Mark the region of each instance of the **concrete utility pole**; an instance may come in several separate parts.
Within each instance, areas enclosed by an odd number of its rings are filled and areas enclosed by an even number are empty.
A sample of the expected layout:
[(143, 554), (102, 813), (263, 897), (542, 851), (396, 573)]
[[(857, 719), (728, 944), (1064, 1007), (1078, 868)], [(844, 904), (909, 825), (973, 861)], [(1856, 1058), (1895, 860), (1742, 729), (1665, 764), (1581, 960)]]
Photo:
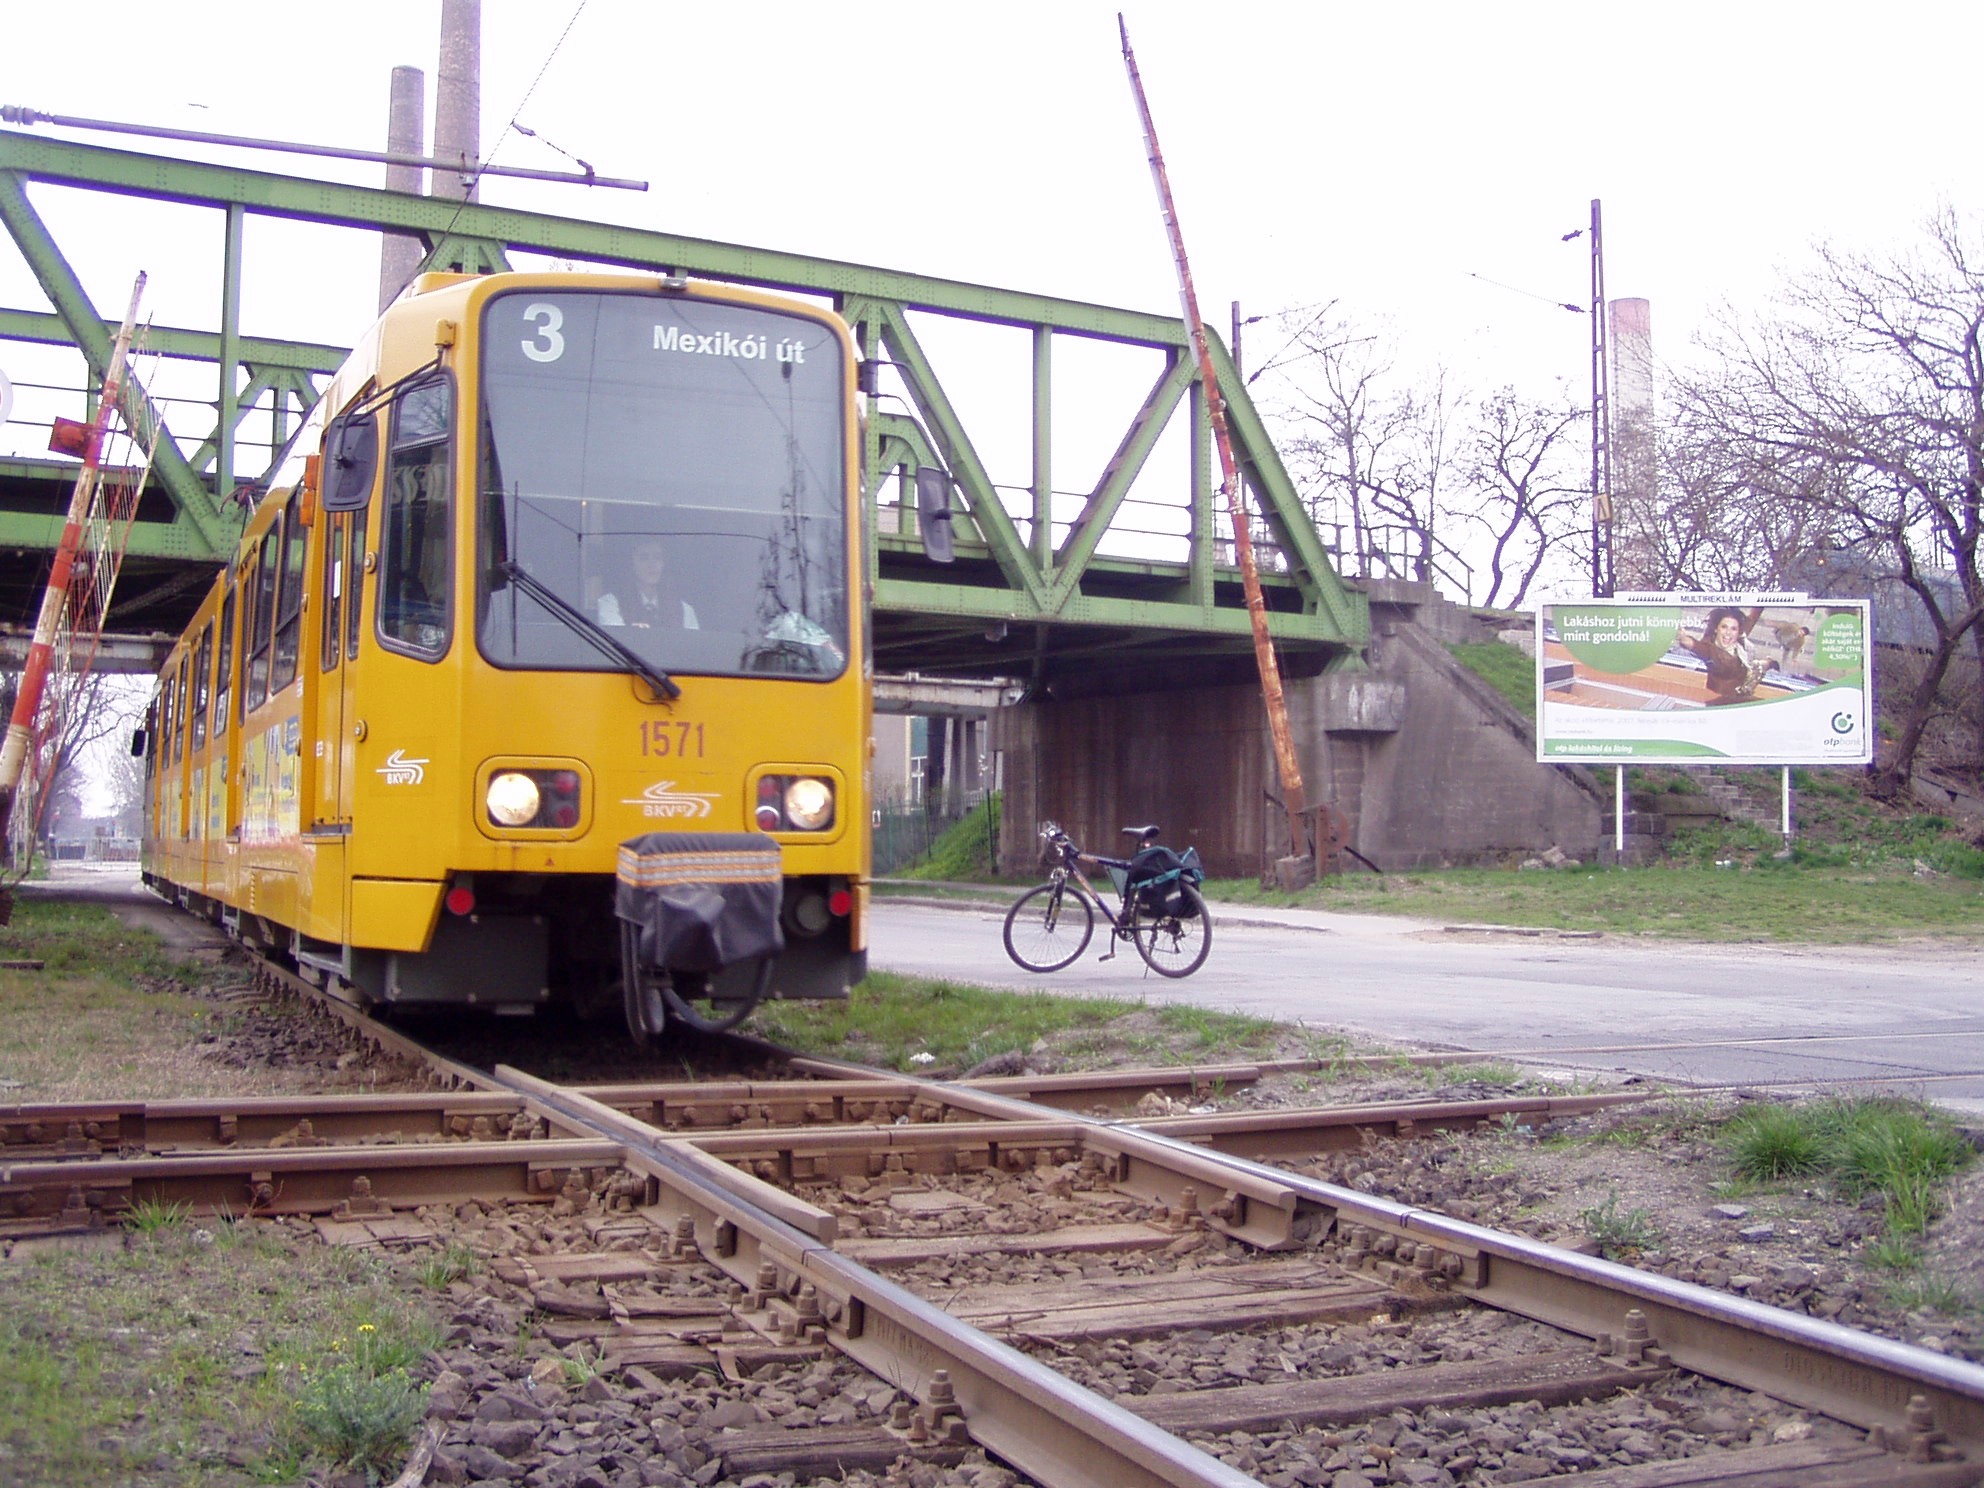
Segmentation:
[(479, 135), (480, 91), (479, 57), (481, 0), (443, 0), (435, 120), (435, 153), (438, 158), (461, 162), (458, 172), (435, 170), (432, 179), (432, 195), (476, 202), (475, 173), (480, 160)]
[[(425, 124), (424, 73), (418, 68), (403, 66), (393, 68), (389, 108), (387, 153), (402, 156), (419, 156), (424, 152)], [(385, 234), (381, 244), (379, 308), (382, 312), (416, 274), (424, 253), (419, 239), (405, 234)], [(423, 168), (409, 164), (392, 164), (386, 168), (384, 185), (389, 190), (414, 195), (424, 194)]]

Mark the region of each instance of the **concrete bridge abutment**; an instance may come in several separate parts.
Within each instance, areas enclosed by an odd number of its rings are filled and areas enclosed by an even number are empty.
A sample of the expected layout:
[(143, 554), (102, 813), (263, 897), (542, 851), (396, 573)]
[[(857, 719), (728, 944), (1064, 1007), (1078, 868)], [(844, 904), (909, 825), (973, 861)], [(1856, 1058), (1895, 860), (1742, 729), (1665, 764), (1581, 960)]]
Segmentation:
[[(1373, 586), (1366, 669), (1288, 680), (1284, 686), (1310, 804), (1332, 808), (1349, 847), (1381, 869), (1516, 863), (1555, 848), (1573, 860), (1594, 861), (1609, 829), (1610, 789), (1581, 767), (1538, 764), (1529, 719), (1450, 655), (1448, 642), (1493, 639), (1494, 628), (1420, 585)], [(1024, 874), (1038, 859), (1035, 823), (1056, 820), (1090, 851), (1114, 855), (1129, 842), (1118, 829), (1156, 821), (1173, 846), (1194, 844), (1214, 877), (1263, 875), (1290, 850), (1261, 694), (1252, 684), (1186, 687), (1020, 704), (994, 714), (991, 735), (1004, 793), (1000, 870)]]

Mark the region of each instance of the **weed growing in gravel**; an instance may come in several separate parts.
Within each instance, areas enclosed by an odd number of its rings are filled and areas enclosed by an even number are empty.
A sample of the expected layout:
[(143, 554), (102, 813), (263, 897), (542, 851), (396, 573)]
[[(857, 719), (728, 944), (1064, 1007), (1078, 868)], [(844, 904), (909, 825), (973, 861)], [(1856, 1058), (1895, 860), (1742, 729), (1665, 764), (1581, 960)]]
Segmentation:
[(124, 1227), (140, 1234), (150, 1234), (176, 1228), (186, 1223), (190, 1215), (190, 1206), (178, 1203), (165, 1203), (147, 1198), (132, 1204), (123, 1216)]
[(392, 1328), (385, 1332), (369, 1320), (331, 1341), (329, 1356), (317, 1369), (302, 1371), (291, 1419), (304, 1445), (341, 1468), (372, 1472), (392, 1466), (402, 1454), (409, 1436), (425, 1414), (427, 1387), (413, 1379), (410, 1369), (438, 1339), (425, 1329), (418, 1338), (410, 1328)]
[(191, 1215), (147, 1231), (127, 1230), (89, 1248), (14, 1256), (0, 1271), (0, 1399), (7, 1403), (7, 1424), (0, 1438), (0, 1481), (50, 1488), (93, 1488), (110, 1483), (297, 1482), (310, 1469), (313, 1446), (295, 1412), (308, 1382), (333, 1358), (326, 1318), (376, 1319), (376, 1332), (411, 1345), (388, 1362), (404, 1369), (439, 1334), (382, 1260), (292, 1240), (278, 1227)]
[(1659, 1243), (1660, 1234), (1646, 1209), (1636, 1208), (1620, 1211), (1617, 1191), (1609, 1193), (1603, 1204), (1580, 1211), (1580, 1219), (1589, 1235), (1598, 1243), (1602, 1255), (1609, 1259), (1625, 1259), (1639, 1252), (1654, 1248)]
[(459, 1243), (450, 1243), (443, 1250), (425, 1256), (415, 1268), (415, 1275), (422, 1285), (432, 1290), (442, 1290), (454, 1282), (477, 1274), (481, 1267), (480, 1259), (472, 1249)]
[(1724, 1142), (1738, 1176), (1756, 1182), (1770, 1182), (1821, 1172), (1830, 1161), (1830, 1139), (1801, 1108), (1772, 1105), (1750, 1106), (1732, 1118), (1725, 1129)]
[(603, 1346), (589, 1354), (582, 1343), (574, 1346), (570, 1353), (560, 1358), (560, 1367), (564, 1383), (570, 1388), (580, 1388), (599, 1375), (605, 1356)]
[(1911, 1312), (1927, 1312), (1953, 1318), (1984, 1314), (1984, 1300), (1976, 1291), (1949, 1274), (1911, 1268), (1911, 1273), (1891, 1280), (1884, 1289), (1886, 1300), (1892, 1305)]

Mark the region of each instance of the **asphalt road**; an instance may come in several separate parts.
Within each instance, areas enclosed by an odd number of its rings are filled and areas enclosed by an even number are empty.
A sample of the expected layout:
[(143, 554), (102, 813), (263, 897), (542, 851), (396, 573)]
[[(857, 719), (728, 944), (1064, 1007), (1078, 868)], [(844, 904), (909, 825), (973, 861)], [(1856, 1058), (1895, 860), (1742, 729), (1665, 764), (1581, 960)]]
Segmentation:
[[(1127, 944), (1108, 962), (1101, 931), (1081, 961), (1051, 976), (1028, 974), (1006, 958), (1001, 938), (1005, 901), (968, 905), (882, 896), (873, 901), (872, 967), (1014, 990), (1115, 997), (1134, 1003), (1197, 1005), (1296, 1023), (1394, 1049), (1487, 1052), (1543, 1070), (1638, 1074), (1698, 1084), (1852, 1088), (1914, 1095), (1984, 1117), (1984, 952), (1977, 946), (1932, 941), (1880, 947), (1780, 947), (1490, 933), (1385, 917), (1215, 906), (1215, 938), (1207, 964), (1189, 980), (1167, 980), (1150, 973)], [(212, 930), (142, 891), (130, 866), (88, 871), (60, 865), (55, 883), (21, 885), (20, 892), (96, 898), (188, 949), (211, 941)]]
[(1003, 906), (952, 907), (885, 897), (876, 900), (871, 966), (1003, 988), (1186, 1003), (1300, 1023), (1396, 1048), (1493, 1052), (1547, 1069), (1632, 1072), (1694, 1083), (1868, 1087), (1920, 1096), (1984, 1115), (1984, 957), (1977, 948), (1928, 942), (1902, 947), (1771, 947), (1485, 933), (1412, 920), (1215, 906), (1216, 932), (1208, 963), (1191, 978), (1172, 982), (1148, 973), (1131, 947), (1104, 963), (1101, 932), (1081, 961), (1047, 977), (1024, 972), (1006, 957), (1001, 940)]

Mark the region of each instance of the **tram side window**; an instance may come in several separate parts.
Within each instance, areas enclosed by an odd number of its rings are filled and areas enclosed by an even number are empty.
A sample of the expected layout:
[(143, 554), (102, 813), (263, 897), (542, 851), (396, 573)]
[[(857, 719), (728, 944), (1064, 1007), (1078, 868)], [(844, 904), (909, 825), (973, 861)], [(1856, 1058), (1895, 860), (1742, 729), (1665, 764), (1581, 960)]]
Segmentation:
[(393, 413), (378, 580), (378, 628), (381, 641), (394, 648), (436, 658), (445, 652), (450, 641), (452, 573), (452, 484), (450, 468), (452, 385), (443, 378), (410, 387), (396, 401)]
[(256, 707), (268, 697), (276, 591), (280, 553), (280, 527), (273, 529), (266, 535), (260, 548), (253, 592), (252, 628), (248, 644), (248, 675), (244, 700), (244, 710)]
[(295, 679), (300, 649), (302, 596), (306, 553), (307, 531), (293, 507), (284, 517), (283, 567), (278, 603), (271, 685), (272, 694), (281, 691)]
[(213, 711), (214, 731), (218, 734), (226, 725), (233, 694), (233, 674), (236, 592), (230, 587), (224, 598), (219, 624), (217, 657), (218, 667)]
[(365, 572), (364, 562), (369, 512), (362, 508), (350, 513), (350, 532), (347, 561), (345, 567), (347, 593), (346, 602), (346, 660), (355, 660), (358, 654), (362, 623), (361, 603), (363, 596)]
[(210, 624), (203, 632), (195, 658), (192, 683), (193, 692), (192, 709), (192, 748), (197, 751), (205, 746), (207, 735), (207, 726), (211, 689), (210, 685), (214, 635), (214, 627)]
[(320, 590), (322, 596), (319, 659), (320, 670), (329, 670), (337, 666), (342, 646), (342, 617), (344, 564), (349, 514), (341, 513), (330, 517), (325, 535)]
[(183, 753), (184, 700), (186, 693), (186, 661), (183, 655), (174, 673), (169, 695), (170, 699), (170, 714), (168, 722), (170, 741), (171, 761), (176, 764), (181, 760)]

